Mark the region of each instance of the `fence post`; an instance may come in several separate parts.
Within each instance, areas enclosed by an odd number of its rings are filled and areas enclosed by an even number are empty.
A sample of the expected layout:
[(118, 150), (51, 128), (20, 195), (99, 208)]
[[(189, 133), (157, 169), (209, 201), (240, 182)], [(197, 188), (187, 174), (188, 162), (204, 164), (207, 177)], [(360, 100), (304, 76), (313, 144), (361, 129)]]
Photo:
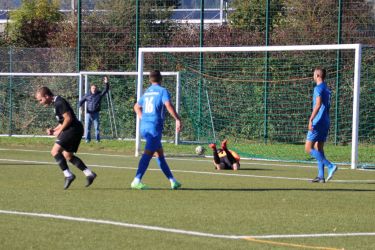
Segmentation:
[[(269, 72), (268, 74), (269, 68), (269, 53), (267, 50), (265, 53), (264, 66), (265, 70), (264, 77), (264, 143), (268, 143), (268, 88)], [(265, 46), (269, 46), (269, 25), (270, 27), (269, 20), (270, 4), (270, 0), (267, 0), (266, 3), (266, 23), (265, 42)]]
[[(8, 87), (9, 91), (9, 108), (8, 112), (9, 117), (8, 130), (8, 135), (11, 136), (12, 134), (12, 121), (13, 107), (13, 103), (12, 99), (13, 99), (12, 95), (13, 81), (13, 77), (11, 76), (9, 76), (9, 83)], [(9, 49), (9, 71), (11, 74), (13, 70), (12, 65), (13, 64), (12, 59), (13, 53), (13, 49), (11, 46)]]
[[(341, 70), (341, 50), (337, 50), (336, 55), (336, 80), (335, 87), (336, 91), (335, 100), (335, 111), (334, 140), (334, 144), (336, 145), (338, 144), (339, 124), (339, 96), (340, 92)], [(342, 40), (342, 0), (338, 0), (338, 17), (337, 38), (337, 44), (341, 44)]]
[(80, 72), (81, 70), (81, 21), (82, 15), (81, 4), (81, 0), (77, 0), (77, 43), (76, 66), (77, 72)]
[[(141, 0), (136, 0), (136, 17), (135, 34), (135, 46), (136, 58), (135, 56), (136, 62), (136, 72), (138, 69), (138, 60), (139, 48), (140, 42), (139, 44), (140, 28), (140, 6), (139, 1)], [(136, 83), (137, 85), (137, 80)]]
[[(201, 128), (202, 122), (202, 102), (201, 97), (202, 99), (203, 83), (202, 75), (204, 72), (204, 63), (203, 52), (199, 52), (199, 71), (201, 75), (200, 78), (199, 85), (199, 89), (198, 94), (199, 92), (198, 101), (199, 106), (198, 115), (198, 129), (197, 127), (198, 133), (198, 142), (200, 139)], [(204, 0), (199, 1), (201, 5), (200, 18), (200, 26), (199, 43), (199, 47), (203, 47), (204, 45), (204, 4)]]

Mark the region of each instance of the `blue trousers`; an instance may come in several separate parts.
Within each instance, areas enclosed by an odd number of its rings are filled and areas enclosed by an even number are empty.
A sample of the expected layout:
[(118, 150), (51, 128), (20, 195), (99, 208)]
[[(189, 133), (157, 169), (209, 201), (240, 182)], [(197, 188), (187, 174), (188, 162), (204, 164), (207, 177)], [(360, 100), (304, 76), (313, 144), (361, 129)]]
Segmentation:
[(95, 139), (98, 141), (100, 141), (100, 131), (99, 127), (100, 123), (99, 112), (94, 112), (96, 113), (87, 113), (87, 118), (85, 121), (85, 128), (86, 126), (85, 137), (86, 141), (91, 141), (91, 129), (92, 123), (94, 123), (95, 133)]

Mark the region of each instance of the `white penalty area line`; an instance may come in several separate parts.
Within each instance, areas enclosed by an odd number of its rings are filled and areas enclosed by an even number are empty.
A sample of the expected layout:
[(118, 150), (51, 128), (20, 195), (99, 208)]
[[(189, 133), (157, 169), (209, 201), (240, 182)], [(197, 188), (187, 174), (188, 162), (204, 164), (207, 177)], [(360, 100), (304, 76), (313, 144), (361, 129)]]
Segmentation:
[[(305, 165), (291, 164), (275, 163), (275, 161), (269, 161), (273, 163), (264, 162), (268, 160), (262, 160), (246, 159), (244, 160), (255, 161), (257, 162), (241, 162), (241, 165), (248, 165), (267, 166), (286, 167), (307, 168), (313, 168), (317, 166), (309, 165)], [(169, 161), (170, 160), (182, 161), (201, 162), (212, 162), (212, 157), (202, 157), (205, 159), (198, 159), (175, 157), (170, 157), (166, 154), (165, 154)], [(135, 158), (135, 156), (129, 155), (107, 154), (95, 153), (79, 153), (79, 155), (103, 156), (108, 157), (132, 158)], [(9, 151), (30, 152), (45, 153), (49, 153), (50, 151), (37, 150), (25, 149), (12, 149), (0, 148), (0, 151)], [(343, 169), (347, 170), (351, 168), (347, 167), (342, 167), (339, 169)]]
[[(187, 173), (192, 174), (200, 174), (211, 175), (226, 176), (247, 177), (252, 178), (275, 179), (290, 180), (305, 181), (309, 181), (312, 179), (308, 178), (287, 177), (277, 176), (271, 176), (257, 175), (243, 174), (216, 172), (195, 171), (189, 170), (183, 170), (173, 169), (173, 172)], [(35, 161), (28, 160), (6, 159), (1, 159), (0, 157), (0, 161), (16, 162), (25, 163), (34, 163), (48, 165), (52, 165), (56, 164), (55, 162)], [(104, 168), (117, 169), (136, 170), (136, 167), (123, 167), (106, 165), (86, 164), (90, 167)], [(343, 183), (375, 183), (375, 180), (330, 180), (330, 182)], [(161, 171), (158, 169), (148, 168), (149, 171)]]
[[(240, 165), (247, 165), (266, 166), (285, 167), (306, 168), (316, 168), (316, 166), (312, 165), (302, 165), (294, 164), (274, 163), (277, 161), (271, 160), (270, 163), (265, 160), (244, 159), (251, 161), (256, 161), (254, 162), (246, 162), (242, 161)], [(212, 157), (207, 157), (204, 159), (180, 158), (173, 157), (169, 157), (166, 153), (166, 157), (170, 160), (181, 161), (202, 162), (212, 162)], [(79, 155), (86, 155), (99, 156), (112, 157), (131, 158), (135, 158), (135, 156), (125, 155), (110, 154), (92, 153), (79, 153)], [(36, 150), (24, 149), (12, 149), (0, 148), (0, 151), (11, 151), (28, 152), (49, 153), (49, 151)], [(346, 167), (340, 165), (340, 170), (351, 170), (350, 167), (346, 166)]]
[(202, 232), (160, 227), (156, 226), (151, 226), (139, 224), (134, 224), (122, 222), (107, 220), (87, 218), (52, 214), (42, 213), (37, 213), (14, 211), (4, 210), (0, 210), (0, 214), (16, 215), (34, 217), (56, 219), (62, 220), (82, 222), (99, 224), (110, 225), (129, 228), (134, 228), (146, 230), (181, 234), (185, 235), (205, 237), (215, 238), (230, 239), (242, 239), (246, 240), (253, 239), (262, 239), (303, 238), (337, 237), (364, 236), (375, 236), (375, 232), (344, 233), (308, 234), (301, 234), (259, 235), (227, 235), (207, 233)]
[[(109, 154), (91, 153), (79, 153), (79, 155), (86, 155), (99, 156), (116, 157), (130, 158), (134, 158), (136, 156), (127, 155), (123, 155)], [(0, 148), (0, 151), (11, 151), (28, 152), (46, 153), (48, 153), (51, 151), (40, 150), (22, 149), (14, 149)]]

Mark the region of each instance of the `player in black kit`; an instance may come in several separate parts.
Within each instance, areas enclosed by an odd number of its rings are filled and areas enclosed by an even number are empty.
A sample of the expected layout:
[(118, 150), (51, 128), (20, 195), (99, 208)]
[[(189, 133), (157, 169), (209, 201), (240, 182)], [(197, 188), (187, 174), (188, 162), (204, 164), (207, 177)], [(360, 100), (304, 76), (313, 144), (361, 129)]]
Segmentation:
[(56, 118), (58, 121), (58, 125), (54, 128), (47, 128), (47, 134), (56, 136), (57, 138), (51, 152), (52, 155), (63, 172), (65, 177), (64, 189), (68, 189), (70, 185), (76, 178), (74, 174), (70, 170), (67, 164), (67, 160), (69, 161), (84, 173), (87, 180), (86, 187), (90, 186), (93, 182), (97, 175), (86, 166), (81, 159), (73, 154), (78, 150), (84, 130), (81, 122), (77, 119), (75, 114), (69, 103), (65, 99), (60, 96), (55, 96), (48, 87), (41, 87), (36, 91), (35, 97), (40, 104), (45, 106), (54, 105)]

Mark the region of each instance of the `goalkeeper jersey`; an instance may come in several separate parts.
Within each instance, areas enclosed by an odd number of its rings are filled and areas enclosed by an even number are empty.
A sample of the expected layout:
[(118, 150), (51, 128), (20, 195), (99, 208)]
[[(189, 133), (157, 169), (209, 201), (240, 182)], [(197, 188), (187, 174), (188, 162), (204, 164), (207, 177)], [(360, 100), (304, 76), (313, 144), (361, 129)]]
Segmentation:
[[(240, 161), (240, 157), (235, 151), (231, 150), (228, 151), (232, 154), (232, 155), (236, 161)], [(225, 157), (226, 157), (227, 154), (226, 153), (224, 150), (219, 150), (218, 155), (220, 158)]]

